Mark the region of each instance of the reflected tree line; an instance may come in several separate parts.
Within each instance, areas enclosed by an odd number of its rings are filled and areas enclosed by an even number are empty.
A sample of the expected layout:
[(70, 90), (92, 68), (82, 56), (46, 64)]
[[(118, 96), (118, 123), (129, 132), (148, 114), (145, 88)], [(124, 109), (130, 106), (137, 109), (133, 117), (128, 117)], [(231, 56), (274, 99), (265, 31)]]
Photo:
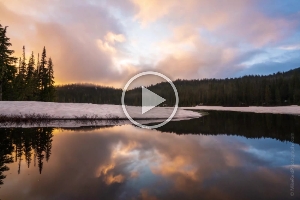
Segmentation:
[(18, 173), (20, 174), (21, 170), (21, 166), (22, 160), (24, 160), (28, 168), (33, 164), (35, 167), (37, 164), (40, 175), (42, 172), (44, 160), (49, 161), (51, 153), (53, 132), (53, 128), (1, 128), (0, 131), (0, 184), (3, 184), (3, 179), (5, 179), (7, 175), (4, 175), (4, 172), (9, 170), (8, 163), (18, 162)]
[(300, 132), (300, 116), (292, 115), (270, 114), (248, 113), (237, 112), (219, 111), (208, 111), (208, 115), (198, 118), (189, 120), (179, 121), (181, 122), (172, 121), (161, 127), (156, 130), (163, 132), (172, 132), (178, 134), (194, 134), (213, 135), (217, 135), (221, 134), (243, 136), (247, 138), (269, 138), (276, 139), (282, 141), (291, 141), (291, 133), (294, 133), (295, 137), (294, 143), (300, 144), (300, 137), (296, 137)]

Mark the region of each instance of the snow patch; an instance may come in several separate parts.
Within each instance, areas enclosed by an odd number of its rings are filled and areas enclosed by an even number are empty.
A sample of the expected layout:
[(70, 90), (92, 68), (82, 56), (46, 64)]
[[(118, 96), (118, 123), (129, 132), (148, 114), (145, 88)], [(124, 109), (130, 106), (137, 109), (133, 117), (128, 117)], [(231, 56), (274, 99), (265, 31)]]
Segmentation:
[(290, 106), (268, 107), (253, 106), (247, 107), (232, 107), (212, 106), (206, 106), (186, 107), (181, 107), (181, 109), (200, 110), (207, 110), (226, 111), (246, 112), (263, 113), (282, 114), (289, 114), (296, 115), (300, 115), (300, 106), (294, 105)]
[[(107, 119), (112, 118), (127, 119), (120, 105), (91, 104), (87, 103), (61, 103), (47, 102), (25, 101), (0, 101), (0, 115), (10, 116), (13, 115), (28, 115), (32, 114), (47, 115), (54, 119), (76, 119), (82, 117), (88, 118)], [(137, 119), (167, 119), (173, 111), (173, 107), (155, 107), (150, 111), (142, 115), (142, 107), (126, 106), (128, 112), (132, 118)], [(174, 117), (175, 118), (190, 118), (201, 117), (201, 114), (196, 112), (179, 109)]]

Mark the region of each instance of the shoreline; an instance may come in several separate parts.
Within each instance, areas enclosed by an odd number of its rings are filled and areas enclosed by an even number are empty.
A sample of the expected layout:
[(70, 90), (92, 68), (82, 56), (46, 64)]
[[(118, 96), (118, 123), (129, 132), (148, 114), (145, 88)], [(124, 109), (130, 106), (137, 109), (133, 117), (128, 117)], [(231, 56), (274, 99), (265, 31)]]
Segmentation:
[(194, 111), (192, 110), (205, 111), (223, 111), (242, 112), (260, 113), (271, 114), (281, 114), (294, 115), (299, 116), (300, 114), (300, 106), (296, 105), (292, 105), (288, 106), (276, 106), (272, 107), (268, 106), (259, 106), (239, 107), (233, 107), (213, 106), (205, 106), (185, 107), (179, 107), (182, 109), (189, 110)]
[[(129, 123), (128, 119), (123, 112), (121, 105), (94, 104), (86, 103), (64, 103), (48, 102), (26, 101), (0, 101), (0, 127), (22, 127), (61, 126), (80, 126), (88, 124), (89, 125), (120, 125)], [(210, 106), (182, 107), (178, 107), (178, 111), (171, 121), (176, 121), (202, 117), (210, 111), (250, 112), (255, 113), (283, 114), (300, 116), (300, 106), (293, 105), (291, 106), (264, 107), (262, 106), (236, 107)], [(144, 121), (144, 123), (160, 122), (165, 119), (168, 118), (173, 109), (172, 107), (156, 107), (147, 113), (141, 115), (141, 107), (129, 106), (125, 107), (131, 112), (130, 115), (136, 121)]]
[[(55, 120), (53, 119), (49, 119), (49, 120), (21, 121), (15, 122), (17, 121), (12, 121), (0, 122), (0, 129), (3, 128), (30, 128), (43, 127), (62, 128), (66, 127), (70, 128), (75, 127), (99, 127), (112, 126), (133, 125), (130, 120), (126, 119), (113, 120), (111, 119), (94, 119), (96, 120), (86, 119), (82, 120), (76, 119), (59, 119)], [(137, 119), (136, 121), (144, 125), (152, 123), (160, 123), (165, 120), (163, 119)], [(195, 119), (193, 118), (177, 118), (175, 119), (170, 120), (172, 121), (177, 121)]]
[[(87, 124), (94, 125), (100, 124), (101, 125), (109, 125), (124, 124), (125, 121), (129, 121), (124, 113), (121, 105), (94, 104), (84, 103), (60, 103), (48, 102), (26, 101), (0, 101), (0, 127), (30, 127), (35, 126), (39, 127), (44, 126), (78, 126)], [(144, 123), (161, 122), (167, 119), (173, 111), (173, 108), (163, 107), (156, 107), (144, 114), (142, 114), (142, 107), (126, 106), (126, 108), (131, 117), (136, 121), (144, 121)], [(171, 119), (174, 121), (202, 117), (201, 113), (186, 110), (178, 108), (176, 115)]]

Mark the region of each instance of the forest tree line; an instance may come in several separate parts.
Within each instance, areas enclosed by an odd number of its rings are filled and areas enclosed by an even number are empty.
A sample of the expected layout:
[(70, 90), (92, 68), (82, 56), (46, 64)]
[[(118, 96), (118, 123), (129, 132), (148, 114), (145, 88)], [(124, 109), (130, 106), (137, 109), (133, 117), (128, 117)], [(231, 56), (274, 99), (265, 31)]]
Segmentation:
[[(239, 78), (221, 79), (184, 80), (177, 80), (173, 82), (177, 89), (179, 97), (179, 106), (213, 105), (214, 106), (270, 106), (291, 105), (295, 104), (300, 106), (300, 67), (286, 72), (280, 72), (266, 76), (252, 75)], [(57, 87), (57, 102), (87, 103), (108, 104), (120, 104), (122, 91), (123, 90), (93, 85), (75, 84), (70, 84)], [(172, 106), (175, 104), (175, 98), (173, 90), (169, 83), (164, 82), (146, 87), (167, 100), (161, 105)], [(126, 92), (125, 99), (125, 104), (130, 105), (141, 106), (142, 100), (142, 93), (141, 88), (136, 88)]]
[[(269, 106), (292, 105), (300, 105), (300, 67), (286, 72), (279, 72), (275, 74), (265, 76), (251, 75), (238, 78), (191, 80), (177, 80), (173, 82), (177, 89), (179, 97), (179, 106), (194, 106), (199, 105), (222, 106)], [(168, 83), (164, 82), (148, 87), (150, 90), (166, 99), (165, 103), (169, 106), (175, 105), (175, 97), (172, 89)], [(137, 88), (126, 93), (128, 95), (127, 104), (130, 105), (136, 105), (141, 104), (141, 90)]]
[(27, 61), (25, 53), (25, 46), (23, 46), (23, 52), (22, 56), (18, 59), (13, 56), (14, 50), (9, 49), (12, 45), (10, 42), (10, 38), (8, 38), (6, 34), (7, 30), (7, 27), (3, 27), (0, 23), (0, 100), (13, 101), (54, 101), (55, 99), (54, 73), (53, 68), (53, 62), (51, 58), (47, 59), (46, 48), (44, 47), (41, 55), (41, 59), (39, 59), (39, 53), (36, 60), (33, 51)]
[(117, 89), (110, 87), (106, 87), (97, 85), (87, 84), (68, 84), (66, 85), (56, 86), (56, 101), (59, 102), (63, 102), (84, 103), (105, 104), (113, 104), (117, 105), (120, 104), (120, 100), (122, 92), (122, 90), (121, 89)]

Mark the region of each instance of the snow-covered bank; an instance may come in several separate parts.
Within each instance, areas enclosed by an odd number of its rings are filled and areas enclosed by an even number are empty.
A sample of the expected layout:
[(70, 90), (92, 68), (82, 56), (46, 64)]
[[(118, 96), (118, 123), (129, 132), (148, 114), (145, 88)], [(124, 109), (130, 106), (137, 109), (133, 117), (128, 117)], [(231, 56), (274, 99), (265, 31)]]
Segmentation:
[[(127, 120), (48, 120), (50, 121), (45, 121), (39, 122), (39, 121), (31, 123), (20, 123), (8, 122), (0, 123), (0, 128), (26, 128), (43, 127), (64, 128), (85, 127), (96, 127), (115, 126), (119, 126), (123, 125), (132, 124), (131, 121)], [(146, 125), (148, 124), (155, 123), (160, 123), (165, 120), (163, 119), (149, 119), (145, 120), (136, 120), (138, 123)], [(188, 120), (192, 118), (176, 118), (178, 119), (173, 119), (170, 121), (175, 121)]]
[(281, 114), (285, 114), (300, 115), (300, 106), (292, 105), (294, 106), (288, 106), (268, 107), (260, 107), (256, 106), (244, 107), (232, 107), (212, 106), (206, 106), (186, 107), (181, 107), (181, 109), (200, 110), (211, 110), (228, 111), (245, 112), (264, 113)]
[[(84, 118), (107, 119), (112, 118), (127, 119), (120, 105), (103, 105), (83, 103), (63, 103), (45, 102), (23, 101), (0, 101), (0, 115), (10, 116), (13, 115), (28, 115), (33, 114), (50, 116), (50, 118), (57, 119), (73, 119)], [(157, 107), (142, 115), (141, 108), (142, 107), (126, 106), (128, 112), (131, 117), (135, 119), (165, 119), (169, 117), (173, 110), (173, 108)], [(179, 109), (174, 117), (175, 118), (190, 118), (201, 117), (201, 114), (196, 112)]]

